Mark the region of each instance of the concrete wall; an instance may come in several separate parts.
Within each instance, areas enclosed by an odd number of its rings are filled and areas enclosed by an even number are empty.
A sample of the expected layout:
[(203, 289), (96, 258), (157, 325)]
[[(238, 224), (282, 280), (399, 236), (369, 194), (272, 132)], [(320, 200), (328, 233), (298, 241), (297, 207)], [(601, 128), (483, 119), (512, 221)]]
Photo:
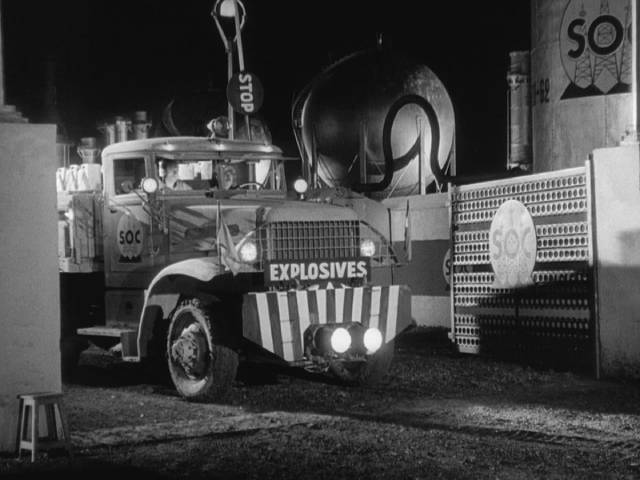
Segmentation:
[(597, 283), (597, 306), (599, 314), (601, 376), (623, 376), (640, 378), (640, 153), (637, 145), (595, 150), (593, 154), (593, 181), (594, 185)]
[(20, 393), (61, 390), (59, 340), (60, 336), (59, 285), (57, 261), (57, 217), (55, 183), (56, 151), (55, 140), (56, 130), (54, 125), (41, 125), (0, 123), (0, 165), (3, 173), (0, 191), (0, 404), (0, 451), (14, 451), (18, 410), (16, 396)]
[(403, 246), (407, 201), (409, 201), (410, 209), (412, 248), (412, 261), (406, 266), (400, 267), (394, 271), (393, 283), (410, 285), (412, 292), (412, 315), (418, 325), (451, 328), (451, 309), (449, 284), (444, 272), (449, 268), (445, 263), (450, 245), (450, 218), (448, 206), (448, 193), (419, 196), (387, 198), (384, 203), (391, 211), (392, 239), (397, 252), (403, 251)]

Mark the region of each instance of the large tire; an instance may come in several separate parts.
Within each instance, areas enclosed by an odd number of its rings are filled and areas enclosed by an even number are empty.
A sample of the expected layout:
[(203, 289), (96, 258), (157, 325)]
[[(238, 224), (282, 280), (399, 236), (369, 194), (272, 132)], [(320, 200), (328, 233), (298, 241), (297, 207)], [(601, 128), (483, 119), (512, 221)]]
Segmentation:
[(381, 347), (379, 351), (369, 357), (366, 362), (352, 362), (334, 361), (330, 363), (330, 371), (343, 383), (350, 385), (373, 385), (380, 382), (388, 371), (393, 358), (394, 350), (394, 342), (389, 342)]
[(182, 301), (172, 313), (167, 338), (167, 358), (171, 379), (180, 395), (191, 401), (211, 401), (220, 399), (227, 393), (235, 378), (238, 366), (238, 354), (230, 348), (222, 344), (223, 339), (217, 337), (214, 323), (211, 317), (211, 310), (207, 308), (197, 299)]

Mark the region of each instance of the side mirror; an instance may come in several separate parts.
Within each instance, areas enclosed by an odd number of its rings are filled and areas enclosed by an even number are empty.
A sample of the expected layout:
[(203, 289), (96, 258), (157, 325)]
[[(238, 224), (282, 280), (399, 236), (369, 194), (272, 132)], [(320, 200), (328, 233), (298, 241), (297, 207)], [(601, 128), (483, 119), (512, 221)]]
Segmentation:
[(159, 187), (159, 185), (158, 181), (154, 178), (150, 177), (145, 177), (141, 182), (141, 187), (144, 192), (148, 194), (152, 194), (156, 193)]

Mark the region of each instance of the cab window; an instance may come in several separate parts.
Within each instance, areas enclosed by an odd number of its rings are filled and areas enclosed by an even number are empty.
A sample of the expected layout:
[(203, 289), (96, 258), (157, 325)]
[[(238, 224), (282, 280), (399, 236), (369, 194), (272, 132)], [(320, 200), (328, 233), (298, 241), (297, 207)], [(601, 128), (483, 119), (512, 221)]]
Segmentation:
[(175, 160), (161, 157), (157, 157), (155, 162), (156, 168), (156, 175), (163, 190), (207, 190), (217, 187), (217, 181), (213, 173), (211, 160), (204, 161), (194, 160)]
[(139, 188), (142, 180), (145, 176), (145, 159), (142, 157), (138, 157), (134, 158), (124, 158), (114, 159), (114, 169), (115, 194), (119, 195), (128, 193), (135, 189)]

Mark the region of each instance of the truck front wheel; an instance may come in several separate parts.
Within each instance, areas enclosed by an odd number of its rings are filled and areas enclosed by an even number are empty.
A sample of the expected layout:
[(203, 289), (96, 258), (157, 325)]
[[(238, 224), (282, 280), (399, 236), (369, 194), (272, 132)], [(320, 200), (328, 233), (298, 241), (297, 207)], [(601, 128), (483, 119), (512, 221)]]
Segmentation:
[(393, 356), (394, 350), (394, 346), (393, 342), (389, 342), (381, 347), (376, 353), (368, 357), (366, 361), (352, 362), (334, 360), (330, 364), (330, 370), (341, 382), (351, 385), (372, 385), (380, 382), (389, 369)]
[(189, 401), (209, 401), (218, 399), (226, 394), (235, 378), (238, 365), (238, 356), (235, 351), (222, 344), (222, 339), (216, 336), (215, 326), (211, 316), (211, 309), (206, 308), (198, 299), (190, 299), (180, 303), (172, 314), (167, 337), (167, 354), (170, 376), (178, 392)]

